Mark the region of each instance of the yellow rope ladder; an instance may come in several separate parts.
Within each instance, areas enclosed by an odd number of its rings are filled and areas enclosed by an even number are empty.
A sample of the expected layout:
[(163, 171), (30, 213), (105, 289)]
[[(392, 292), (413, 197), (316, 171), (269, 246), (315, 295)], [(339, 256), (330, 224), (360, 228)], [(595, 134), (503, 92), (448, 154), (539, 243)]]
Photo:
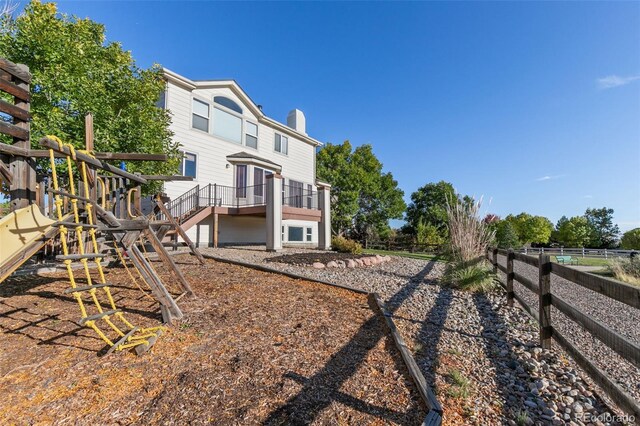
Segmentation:
[[(114, 350), (119, 351), (141, 345), (148, 345), (150, 338), (158, 336), (166, 328), (161, 326), (141, 329), (132, 325), (124, 316), (123, 312), (117, 309), (109, 287), (106, 282), (101, 262), (102, 258), (97, 256), (94, 260), (98, 275), (98, 286), (94, 287), (87, 258), (80, 258), (87, 282), (87, 288), (80, 290), (77, 285), (71, 264), (72, 260), (68, 258), (63, 259), (69, 276), (70, 283), (73, 290), (78, 289), (72, 293), (80, 308), (83, 323), (94, 330), (110, 348), (110, 352)], [(54, 136), (47, 136), (58, 143), (61, 152), (65, 146), (69, 149), (70, 155), (66, 155), (66, 162), (68, 174), (70, 199), (75, 226), (73, 230), (77, 236), (79, 255), (86, 255), (83, 239), (84, 226), (81, 221), (77, 201), (74, 177), (72, 165), (73, 161), (77, 162), (83, 184), (83, 198), (90, 199), (86, 162), (76, 160), (74, 147), (70, 144), (65, 144), (58, 138)], [(52, 178), (52, 184), (55, 191), (54, 203), (58, 221), (63, 222), (62, 205), (63, 201), (60, 195), (54, 150), (49, 149)], [(92, 212), (94, 207), (93, 202), (85, 202), (88, 225), (88, 233), (94, 254), (99, 254)], [(119, 340), (114, 343), (98, 326), (96, 320), (103, 319), (110, 328), (118, 334)], [(86, 305), (80, 293), (87, 290), (99, 314), (92, 316), (88, 315)], [(59, 229), (64, 257), (69, 257), (67, 238), (69, 230), (66, 226), (60, 224)], [(102, 288), (108, 300), (110, 310), (106, 314), (96, 294), (97, 288)], [(112, 321), (112, 316), (121, 321), (129, 329), (126, 333)], [(116, 242), (114, 242), (118, 256), (123, 260)], [(92, 155), (88, 152), (80, 151), (87, 155)], [(132, 276), (127, 267), (127, 272)]]

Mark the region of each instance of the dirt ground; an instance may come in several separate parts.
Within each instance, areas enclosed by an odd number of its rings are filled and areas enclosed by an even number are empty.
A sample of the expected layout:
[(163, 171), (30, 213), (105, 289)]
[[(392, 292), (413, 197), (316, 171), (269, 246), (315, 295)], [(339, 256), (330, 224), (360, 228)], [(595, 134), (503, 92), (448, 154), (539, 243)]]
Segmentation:
[[(375, 312), (366, 296), (313, 283), (211, 261), (200, 267), (189, 255), (176, 258), (198, 297), (179, 300), (185, 317), (160, 338), (150, 352), (140, 357), (129, 351), (104, 356), (105, 345), (92, 330), (78, 325), (79, 309), (72, 297), (61, 292), (68, 287), (66, 274), (13, 278), (0, 285), (0, 424), (365, 424), (420, 424), (426, 413), (381, 317)], [(158, 326), (160, 314), (156, 304), (141, 293), (123, 269), (110, 269), (106, 280), (114, 284), (117, 303), (135, 325)]]

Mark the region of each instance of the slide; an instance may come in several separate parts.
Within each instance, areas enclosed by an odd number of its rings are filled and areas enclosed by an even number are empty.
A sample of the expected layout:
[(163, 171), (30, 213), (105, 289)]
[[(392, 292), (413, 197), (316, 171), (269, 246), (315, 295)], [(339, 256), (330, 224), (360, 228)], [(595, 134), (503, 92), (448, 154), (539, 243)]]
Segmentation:
[(47, 241), (57, 235), (59, 231), (57, 227), (52, 226), (56, 221), (44, 216), (36, 205), (32, 205), (17, 210), (0, 219), (0, 283), (4, 280), (20, 266), (44, 246)]

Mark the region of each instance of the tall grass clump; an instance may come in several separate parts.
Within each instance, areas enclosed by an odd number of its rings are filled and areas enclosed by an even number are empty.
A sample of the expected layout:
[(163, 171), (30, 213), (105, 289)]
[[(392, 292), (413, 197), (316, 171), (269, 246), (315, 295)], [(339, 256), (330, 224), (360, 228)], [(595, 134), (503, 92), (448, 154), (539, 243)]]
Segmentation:
[(608, 267), (611, 272), (616, 279), (630, 284), (640, 286), (640, 260), (618, 258), (610, 261)]
[(480, 217), (479, 212), (481, 205), (481, 200), (477, 202), (463, 202), (458, 199), (448, 200), (447, 207), (448, 229), (449, 239), (447, 248), (449, 261), (443, 277), (444, 281), (457, 288), (472, 291), (486, 292), (495, 288), (497, 284), (497, 278), (493, 272), (492, 268), (484, 258), (484, 254), (490, 243), (494, 238), (494, 233)]

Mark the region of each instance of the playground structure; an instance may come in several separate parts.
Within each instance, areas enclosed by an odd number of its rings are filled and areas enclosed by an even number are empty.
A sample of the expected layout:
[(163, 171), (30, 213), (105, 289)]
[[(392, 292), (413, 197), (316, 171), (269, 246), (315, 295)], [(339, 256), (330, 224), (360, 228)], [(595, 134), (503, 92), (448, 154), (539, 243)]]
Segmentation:
[[(81, 313), (80, 324), (92, 328), (108, 346), (107, 353), (134, 348), (138, 354), (146, 352), (163, 332), (164, 326), (145, 328), (137, 327), (127, 320), (123, 311), (117, 307), (112, 294), (112, 284), (106, 281), (104, 269), (119, 264), (125, 268), (131, 280), (143, 291), (139, 281), (146, 285), (150, 294), (159, 304), (163, 322), (169, 324), (183, 315), (176, 301), (185, 295), (194, 295), (190, 285), (163, 245), (162, 238), (170, 229), (181, 235), (201, 263), (203, 258), (173, 218), (162, 221), (154, 220), (154, 216), (144, 217), (141, 212), (141, 186), (152, 180), (168, 180), (181, 177), (165, 176), (143, 176), (125, 171), (106, 162), (108, 160), (166, 161), (166, 155), (130, 153), (93, 153), (93, 123), (91, 114), (86, 117), (86, 149), (80, 150), (54, 136), (43, 137), (39, 142), (44, 149), (31, 149), (29, 127), (30, 75), (26, 67), (0, 59), (0, 92), (13, 96), (14, 104), (0, 100), (0, 111), (6, 119), (0, 121), (0, 134), (5, 135), (0, 147), (0, 177), (9, 189), (10, 213), (0, 219), (0, 284), (47, 244), (57, 241), (63, 252), (55, 257), (68, 273), (70, 286), (64, 293), (74, 297)], [(175, 279), (180, 294), (174, 297), (155, 270), (148, 255), (152, 250)], [(37, 158), (48, 158), (48, 166), (40, 167), (47, 173), (38, 173)], [(161, 200), (157, 197), (158, 206), (163, 207)], [(5, 143), (9, 136), (14, 143)]]

